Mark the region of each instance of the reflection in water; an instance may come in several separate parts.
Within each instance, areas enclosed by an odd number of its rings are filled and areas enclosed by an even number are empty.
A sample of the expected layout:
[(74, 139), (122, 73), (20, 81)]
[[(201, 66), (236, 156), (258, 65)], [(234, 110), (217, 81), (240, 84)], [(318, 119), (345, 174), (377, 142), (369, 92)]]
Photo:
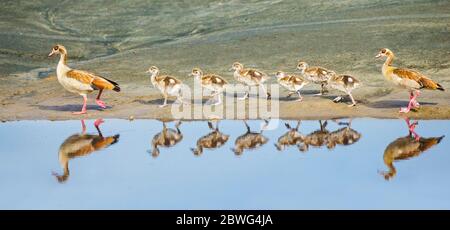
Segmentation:
[(293, 129), (288, 123), (285, 123), (285, 125), (288, 130), (286, 133), (279, 137), (277, 142), (278, 143), (274, 144), (277, 149), (277, 150), (281, 151), (285, 149), (286, 147), (294, 145), (297, 145), (303, 141), (304, 137), (303, 135), (298, 132), (299, 127), (301, 122), (299, 120), (296, 125)]
[(320, 120), (319, 122), (321, 128), (305, 136), (298, 131), (300, 125), (300, 121), (298, 121), (296, 127), (292, 128), (288, 123), (285, 123), (285, 126), (289, 129), (286, 133), (279, 137), (275, 147), (280, 151), (284, 150), (288, 146), (296, 145), (300, 151), (305, 152), (309, 150), (309, 146), (321, 147), (326, 145), (328, 149), (332, 149), (336, 147), (336, 145), (350, 145), (355, 143), (361, 138), (361, 134), (355, 130), (351, 128), (351, 120), (348, 122), (338, 122), (339, 125), (345, 125), (345, 127), (339, 129), (332, 132), (329, 132), (326, 128), (328, 123), (326, 120), (323, 124)]
[[(420, 127), (415, 123), (407, 125), (410, 130), (409, 136), (403, 120), (362, 119), (353, 120), (303, 121), (292, 120), (276, 121), (278, 128), (269, 124), (260, 131), (262, 120), (248, 120), (244, 123), (240, 120), (201, 121), (188, 121), (181, 124), (168, 121), (164, 124), (157, 120), (138, 120), (131, 122), (120, 119), (105, 120), (108, 127), (112, 126), (116, 130), (128, 130), (120, 133), (119, 142), (108, 148), (104, 148), (117, 141), (118, 136), (106, 137), (120, 132), (110, 133), (102, 123), (97, 132), (94, 128), (94, 121), (86, 121), (87, 128), (80, 129), (80, 121), (24, 121), (0, 123), (0, 182), (2, 186), (0, 199), (1, 207), (9, 209), (174, 209), (269, 209), (273, 208), (288, 209), (392, 209), (413, 208), (417, 209), (450, 208), (450, 202), (448, 198), (450, 169), (445, 162), (450, 162), (450, 155), (438, 153), (450, 148), (450, 142), (441, 136), (450, 130), (450, 123), (445, 120), (420, 121)], [(166, 149), (157, 144), (163, 137), (181, 135), (182, 131), (183, 139), (174, 146)], [(158, 133), (154, 144), (162, 153), (156, 160), (151, 157), (153, 136)], [(309, 145), (308, 155), (301, 154), (299, 148), (304, 142)], [(425, 155), (411, 159), (416, 162), (395, 162), (401, 159), (416, 156), (426, 151)], [(401, 168), (402, 163), (409, 166), (420, 163), (420, 170)], [(207, 148), (209, 140), (213, 143), (214, 135), (219, 140), (216, 148)], [(386, 187), (385, 179), (395, 178), (398, 182)], [(237, 153), (246, 156), (237, 160), (231, 148)], [(59, 175), (51, 176), (50, 168), (55, 168)], [(312, 141), (318, 132), (322, 141)], [(103, 147), (102, 153), (88, 154)], [(264, 191), (254, 195), (265, 183)], [(317, 142), (322, 142), (319, 148), (311, 145)], [(199, 155), (207, 157), (195, 157), (190, 148)], [(124, 149), (131, 154), (117, 154)], [(378, 171), (382, 169), (388, 171), (379, 176)], [(384, 135), (380, 135), (379, 127), (383, 127)], [(101, 170), (94, 170), (94, 166), (101, 166)], [(161, 141), (173, 144), (178, 141)], [(30, 140), (28, 144), (23, 144), (23, 140)], [(425, 188), (428, 195), (422, 196)], [(59, 148), (59, 162), (56, 156)], [(100, 182), (91, 178), (101, 178)], [(54, 154), (35, 154), (45, 152)], [(225, 136), (221, 140), (219, 133)], [(410, 199), (418, 196), (422, 199)], [(400, 176), (395, 174), (399, 170)]]
[(387, 180), (393, 178), (396, 174), (396, 170), (393, 164), (394, 161), (409, 159), (418, 156), (433, 146), (439, 144), (444, 137), (444, 135), (439, 137), (435, 137), (425, 138), (421, 137), (415, 132), (415, 128), (418, 124), (417, 121), (411, 124), (408, 118), (405, 119), (409, 130), (409, 134), (407, 136), (398, 138), (392, 142), (386, 147), (383, 158), (385, 163), (389, 170), (386, 172), (379, 172)]
[(321, 120), (319, 120), (320, 128), (320, 129), (313, 132), (305, 136), (302, 141), (299, 145), (299, 150), (303, 152), (309, 151), (308, 150), (310, 145), (316, 147), (320, 147), (326, 144), (329, 136), (329, 132), (326, 128), (326, 127), (328, 123), (326, 120), (323, 124)]
[(179, 127), (181, 125), (181, 121), (177, 121), (175, 125), (175, 130), (173, 129), (167, 128), (166, 124), (167, 123), (163, 121), (163, 130), (155, 135), (152, 140), (151, 146), (152, 146), (151, 154), (154, 158), (158, 157), (160, 153), (159, 146), (164, 147), (171, 147), (175, 145), (180, 142), (183, 138), (183, 135), (180, 130)]
[(361, 138), (361, 134), (355, 130), (351, 128), (351, 124), (352, 120), (350, 118), (349, 122), (341, 122), (337, 123), (340, 125), (344, 125), (346, 126), (342, 128), (337, 130), (330, 133), (327, 142), (327, 146), (329, 149), (333, 149), (336, 145), (351, 145), (355, 143)]
[(213, 131), (198, 139), (196, 148), (191, 148), (191, 149), (194, 154), (194, 155), (199, 156), (203, 153), (203, 148), (207, 148), (212, 149), (218, 148), (222, 146), (228, 141), (229, 137), (229, 135), (224, 134), (219, 131), (219, 123), (218, 121), (215, 128), (212, 123), (213, 122), (208, 122), (208, 127)]
[(254, 149), (259, 147), (267, 143), (268, 140), (269, 139), (262, 135), (264, 128), (268, 125), (268, 121), (264, 120), (265, 124), (264, 125), (259, 133), (253, 132), (251, 132), (250, 128), (245, 120), (244, 123), (247, 129), (246, 133), (238, 137), (235, 142), (235, 147), (231, 149), (235, 154), (236, 155), (241, 155), (245, 149)]
[(67, 138), (61, 145), (59, 151), (59, 161), (61, 166), (64, 170), (63, 176), (54, 172), (53, 174), (60, 183), (64, 182), (68, 179), (69, 175), (69, 161), (74, 158), (86, 156), (94, 152), (108, 147), (113, 144), (117, 143), (119, 139), (119, 134), (112, 136), (107, 137), (103, 137), (99, 127), (102, 122), (103, 124), (103, 119), (99, 119), (94, 122), (98, 135), (86, 134), (86, 126), (84, 120), (81, 120), (82, 128), (82, 134), (74, 134)]

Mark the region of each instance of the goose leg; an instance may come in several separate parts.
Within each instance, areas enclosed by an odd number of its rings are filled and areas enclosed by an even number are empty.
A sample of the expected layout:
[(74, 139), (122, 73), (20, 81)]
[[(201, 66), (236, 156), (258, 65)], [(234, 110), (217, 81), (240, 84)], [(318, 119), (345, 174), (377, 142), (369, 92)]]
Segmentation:
[(222, 95), (221, 94), (217, 94), (217, 102), (213, 104), (215, 105), (219, 105), (222, 104)]
[(261, 84), (261, 89), (262, 87), (263, 91), (266, 95), (266, 99), (270, 99), (271, 98), (271, 94), (267, 92), (267, 90), (263, 84)]
[(413, 95), (408, 104), (408, 107), (404, 107), (400, 109), (400, 113), (408, 113), (411, 109), (415, 103), (417, 96), (421, 95), (420, 94), (420, 91), (417, 90), (415, 94), (413, 92)]
[(415, 131), (415, 129), (418, 124), (418, 122), (416, 121), (411, 124), (409, 118), (406, 118), (405, 121), (407, 124), (409, 130), (409, 134), (410, 136), (414, 136), (417, 141), (421, 138), (420, 137)]
[(190, 103), (190, 101), (188, 102), (184, 101), (183, 98), (181, 88), (178, 92), (177, 98), (180, 102), (181, 103), (187, 105), (191, 104)]
[(105, 109), (106, 107), (105, 101), (104, 103), (100, 98), (103, 91), (103, 89), (101, 89), (100, 88), (99, 93), (96, 99), (97, 106), (98, 104), (101, 108)]
[(100, 118), (98, 119), (94, 122), (95, 129), (96, 128), (98, 133), (100, 137), (103, 137), (102, 133), (99, 127), (103, 122), (104, 124), (104, 120)]
[(84, 100), (82, 108), (80, 112), (75, 112), (72, 114), (76, 115), (85, 114), (87, 113), (86, 109), (87, 105), (87, 95), (83, 94), (85, 95), (81, 95), (83, 96), (83, 102)]
[(86, 132), (86, 127), (85, 122), (82, 118), (81, 122), (82, 126), (82, 134), (84, 135)]
[(164, 93), (164, 100), (163, 104), (158, 107), (163, 107), (167, 106), (167, 99), (168, 97), (167, 93)]
[[(414, 98), (412, 106), (414, 108), (419, 108), (420, 105), (418, 101)], [(420, 91), (418, 90), (416, 90), (416, 95), (417, 95), (416, 97), (420, 96)], [(412, 95), (413, 96), (414, 96), (413, 92)]]
[(356, 106), (356, 102), (353, 97), (351, 93), (352, 92), (348, 92), (348, 94), (352, 102), (352, 104), (347, 106), (351, 107)]
[(237, 99), (241, 100), (244, 100), (248, 98), (249, 96), (250, 86), (247, 86), (247, 89), (244, 96), (240, 98)]
[(291, 91), (289, 92), (288, 93), (288, 94), (286, 98), (290, 98), (292, 95), (296, 93), (297, 92), (293, 92)]
[(326, 89), (326, 87), (325, 83), (321, 83), (321, 88), (320, 93), (314, 95), (319, 96), (321, 96), (325, 94), (325, 93), (329, 91)]
[(300, 90), (297, 91), (298, 96), (299, 98), (295, 101), (299, 101), (299, 102), (303, 100), (303, 98), (300, 92)]

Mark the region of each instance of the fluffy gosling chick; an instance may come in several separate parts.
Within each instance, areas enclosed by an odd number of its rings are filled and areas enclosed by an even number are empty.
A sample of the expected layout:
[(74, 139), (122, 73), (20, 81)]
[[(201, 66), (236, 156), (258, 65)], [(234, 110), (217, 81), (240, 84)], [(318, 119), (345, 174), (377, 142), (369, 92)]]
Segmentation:
[(162, 105), (159, 107), (163, 107), (167, 106), (167, 100), (169, 95), (172, 96), (176, 96), (178, 101), (182, 104), (184, 104), (181, 92), (182, 81), (181, 81), (176, 78), (172, 76), (166, 75), (159, 75), (159, 69), (155, 66), (151, 66), (147, 72), (152, 74), (151, 75), (151, 81), (154, 87), (155, 87), (160, 90), (164, 97), (164, 101)]
[(299, 98), (298, 97), (297, 101), (302, 101), (303, 98), (300, 92), (300, 91), (304, 86), (308, 84), (309, 83), (302, 78), (302, 77), (295, 75), (289, 75), (285, 73), (282, 71), (278, 71), (276, 74), (277, 79), (278, 83), (289, 91), (288, 97), (289, 97), (293, 94), (297, 93)]
[(213, 105), (218, 105), (222, 103), (222, 93), (225, 89), (226, 85), (227, 86), (228, 82), (220, 76), (216, 74), (205, 74), (205, 76), (200, 68), (194, 68), (191, 73), (190, 75), (195, 77), (200, 83), (202, 87), (208, 89), (212, 92), (210, 96), (213, 97), (217, 96), (217, 100), (216, 101)]
[(231, 70), (234, 70), (234, 77), (238, 82), (242, 83), (247, 86), (247, 90), (245, 94), (242, 98), (238, 98), (241, 100), (245, 100), (249, 95), (250, 87), (255, 86), (261, 86), (261, 87), (266, 95), (267, 100), (268, 99), (272, 98), (271, 97), (270, 93), (268, 93), (263, 83), (267, 81), (270, 77), (268, 75), (258, 70), (254, 69), (245, 69), (243, 65), (239, 62), (235, 62), (232, 66)]
[[(331, 76), (328, 81), (328, 85), (332, 88), (339, 91), (346, 93), (350, 98), (352, 102), (352, 104), (348, 105), (350, 107), (355, 106), (356, 102), (353, 97), (351, 92), (356, 88), (358, 88), (361, 84), (359, 80), (352, 76), (343, 74), (341, 75), (337, 75), (336, 73), (332, 72)], [(337, 102), (338, 102), (342, 100), (342, 96), (338, 96), (332, 101)]]
[(305, 62), (301, 61), (299, 61), (297, 65), (297, 68), (306, 79), (307, 80), (313, 83), (321, 85), (321, 90), (319, 94), (316, 95), (324, 95), (327, 91), (328, 93), (327, 86), (328, 80), (330, 77), (331, 71), (328, 70), (322, 67), (315, 66), (311, 67)]

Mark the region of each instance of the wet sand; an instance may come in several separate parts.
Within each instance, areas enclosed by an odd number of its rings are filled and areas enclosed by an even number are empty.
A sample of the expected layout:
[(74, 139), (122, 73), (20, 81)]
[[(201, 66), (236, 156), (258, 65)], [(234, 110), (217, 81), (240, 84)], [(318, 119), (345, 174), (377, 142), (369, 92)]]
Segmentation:
[[(57, 7), (45, 11), (45, 6), (34, 7), (28, 15), (35, 16), (35, 23), (20, 21), (10, 21), (0, 26), (7, 32), (0, 33), (1, 46), (0, 61), (0, 120), (43, 119), (58, 120), (87, 118), (170, 118), (170, 107), (161, 109), (157, 106), (162, 102), (160, 93), (151, 86), (149, 76), (143, 72), (151, 65), (156, 65), (165, 73), (176, 76), (187, 84), (192, 86), (193, 78), (187, 76), (193, 67), (200, 67), (206, 72), (214, 72), (233, 82), (232, 73), (228, 70), (234, 61), (239, 61), (249, 67), (258, 68), (272, 75), (279, 70), (294, 73), (297, 60), (301, 59), (313, 65), (319, 65), (343, 73), (354, 75), (363, 82), (363, 86), (353, 92), (359, 105), (350, 109), (343, 103), (336, 104), (331, 101), (336, 92), (332, 90), (327, 97), (314, 97), (319, 87), (311, 85), (304, 88), (305, 99), (301, 103), (284, 98), (287, 94), (281, 90), (279, 118), (288, 119), (314, 119), (344, 117), (365, 117), (392, 118), (403, 116), (398, 113), (399, 107), (407, 104), (408, 94), (385, 82), (381, 72), (382, 61), (373, 58), (381, 47), (391, 48), (397, 56), (394, 65), (418, 70), (443, 85), (445, 89), (450, 89), (450, 25), (450, 3), (446, 1), (385, 1), (377, 3), (362, 0), (333, 4), (326, 1), (300, 2), (296, 1), (240, 3), (211, 3), (200, 11), (204, 14), (195, 14), (196, 7), (163, 3), (157, 7), (149, 6), (150, 12), (140, 12), (138, 7), (129, 9), (140, 17), (127, 17), (124, 23), (119, 23), (125, 14), (116, 7), (111, 8), (110, 15), (97, 15), (88, 21), (93, 22), (87, 26), (80, 20), (75, 20), (76, 8), (67, 12), (72, 17), (62, 17)], [(121, 93), (107, 92), (104, 98), (110, 108), (100, 112), (93, 101), (94, 95), (90, 96), (89, 115), (75, 116), (70, 113), (80, 109), (82, 100), (80, 96), (64, 91), (55, 78), (56, 59), (48, 59), (46, 56), (54, 43), (61, 43), (69, 50), (69, 66), (94, 72), (119, 82), (122, 89)], [(421, 119), (450, 119), (450, 91), (441, 92), (424, 91), (418, 100), (422, 105), (418, 112), (410, 112), (408, 116)], [(6, 19), (20, 13), (21, 7), (10, 3), (9, 11), (1, 16)], [(94, 23), (107, 16), (111, 19), (110, 24)], [(141, 25), (129, 25), (140, 18)], [(164, 18), (168, 15), (181, 15), (176, 18)], [(177, 12), (164, 13), (166, 8)], [(155, 22), (163, 23), (163, 27), (156, 26)]]
[[(0, 121), (21, 120), (65, 120), (87, 118), (106, 118), (139, 119), (147, 118), (158, 119), (172, 119), (171, 106), (163, 108), (158, 107), (164, 101), (158, 91), (147, 82), (140, 85), (124, 85), (121, 93), (109, 92), (104, 93), (104, 99), (109, 108), (102, 110), (94, 102), (95, 94), (90, 95), (87, 115), (72, 115), (71, 112), (79, 111), (81, 107), (82, 97), (67, 92), (61, 88), (55, 77), (51, 77), (44, 80), (36, 80), (28, 86), (17, 89), (11, 89), (3, 91), (1, 99)], [(406, 116), (398, 112), (399, 107), (407, 105), (408, 94), (404, 91), (395, 89), (375, 87), (363, 87), (354, 91), (354, 96), (358, 102), (357, 107), (346, 107), (350, 102), (348, 98), (338, 104), (331, 101), (339, 92), (332, 91), (324, 96), (315, 96), (319, 91), (315, 85), (304, 90), (303, 95), (305, 99), (301, 102), (296, 101), (296, 97), (286, 98), (287, 93), (281, 90), (279, 99), (273, 96), (273, 100), (278, 100), (280, 110), (278, 118), (287, 119), (327, 119), (349, 117), (395, 118)], [(444, 92), (436, 91), (424, 91), (420, 97), (421, 109), (407, 113), (408, 117), (420, 119), (450, 119), (450, 103), (448, 90)], [(195, 110), (194, 106), (201, 108), (202, 102), (191, 100), (191, 109)], [(236, 96), (240, 97), (242, 94), (233, 95), (227, 94), (224, 99), (229, 100)], [(224, 111), (231, 108), (224, 102)], [(258, 118), (266, 118), (265, 114), (258, 114)], [(204, 115), (203, 119), (213, 118)], [(169, 103), (173, 102), (174, 98), (170, 98)], [(204, 96), (203, 103), (208, 99)], [(247, 119), (249, 114), (247, 110)]]

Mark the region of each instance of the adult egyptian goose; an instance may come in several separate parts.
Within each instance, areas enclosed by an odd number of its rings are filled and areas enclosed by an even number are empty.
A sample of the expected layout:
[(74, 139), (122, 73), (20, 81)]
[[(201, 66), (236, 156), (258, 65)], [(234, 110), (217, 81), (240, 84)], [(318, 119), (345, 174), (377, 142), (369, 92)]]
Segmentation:
[(75, 112), (74, 114), (86, 114), (87, 98), (87, 94), (92, 92), (95, 90), (100, 90), (96, 99), (96, 103), (102, 108), (106, 108), (106, 104), (100, 99), (103, 90), (113, 90), (119, 93), (120, 89), (119, 84), (115, 82), (104, 77), (99, 76), (92, 73), (80, 70), (71, 69), (67, 64), (67, 51), (65, 47), (61, 45), (57, 45), (52, 48), (52, 50), (48, 56), (50, 57), (58, 54), (60, 55), (60, 59), (57, 66), (57, 78), (59, 82), (64, 88), (70, 92), (80, 94), (83, 98), (84, 102), (82, 108), (80, 112)]
[[(251, 132), (250, 128), (246, 122), (247, 121), (244, 121), (247, 131), (242, 135), (238, 137), (235, 141), (235, 147), (231, 149), (235, 154), (237, 156), (242, 155), (242, 154), (245, 149), (254, 149), (259, 147), (267, 143), (268, 142), (268, 138), (262, 135), (262, 134), (264, 130), (264, 126), (259, 133), (255, 132)], [(265, 126), (267, 126), (268, 122), (269, 121), (265, 121)]]
[(194, 155), (198, 156), (202, 155), (204, 147), (205, 148), (210, 149), (214, 149), (218, 148), (222, 146), (228, 141), (229, 137), (229, 135), (224, 134), (219, 131), (219, 124), (217, 123), (215, 128), (211, 122), (208, 122), (208, 127), (213, 131), (203, 136), (197, 140), (196, 148), (191, 148), (191, 150), (194, 154)]
[(300, 121), (298, 121), (296, 126), (295, 127), (291, 127), (288, 123), (285, 123), (285, 125), (288, 130), (286, 133), (279, 137), (276, 144), (274, 144), (278, 151), (281, 151), (290, 146), (297, 145), (301, 142), (304, 137), (301, 133), (298, 132), (299, 127), (300, 125)]
[(288, 97), (289, 97), (293, 94), (297, 93), (299, 98), (298, 97), (297, 101), (302, 101), (303, 98), (300, 92), (300, 91), (304, 86), (308, 84), (309, 83), (302, 78), (302, 77), (295, 75), (291, 75), (287, 74), (282, 71), (277, 71), (276, 76), (278, 83), (289, 91)]
[(57, 179), (60, 183), (64, 182), (68, 179), (69, 175), (69, 161), (75, 158), (87, 156), (94, 152), (104, 149), (118, 142), (121, 135), (117, 134), (113, 136), (104, 137), (101, 132), (99, 127), (102, 122), (103, 124), (103, 119), (97, 119), (94, 124), (96, 129), (97, 129), (98, 135), (86, 134), (86, 126), (84, 120), (81, 120), (82, 128), (82, 133), (72, 135), (65, 140), (61, 145), (59, 151), (59, 161), (61, 166), (64, 170), (64, 174), (60, 175), (54, 172), (52, 173)]
[(269, 79), (268, 75), (258, 70), (254, 69), (244, 69), (244, 67), (241, 63), (237, 62), (235, 62), (232, 66), (231, 70), (235, 70), (233, 75), (236, 80), (241, 83), (247, 86), (247, 89), (245, 94), (242, 98), (238, 98), (241, 100), (245, 100), (249, 95), (250, 87), (255, 86), (261, 86), (261, 87), (266, 95), (267, 100), (271, 98), (270, 92), (269, 94), (263, 83), (264, 83)]
[(419, 136), (414, 130), (418, 123), (416, 122), (411, 124), (408, 118), (405, 120), (407, 124), (409, 130), (409, 134), (407, 136), (398, 138), (389, 144), (385, 149), (383, 157), (385, 165), (388, 167), (389, 171), (380, 171), (379, 173), (387, 180), (393, 178), (397, 173), (396, 169), (393, 164), (395, 161), (408, 159), (419, 156), (421, 154), (432, 147), (440, 143), (445, 136), (425, 138)]
[[(350, 75), (343, 74), (338, 76), (335, 72), (331, 71), (330, 77), (328, 80), (327, 85), (336, 90), (338, 90), (347, 94), (350, 98), (352, 102), (353, 103), (347, 106), (351, 107), (356, 105), (356, 101), (354, 99), (352, 95), (352, 90), (359, 87), (361, 85), (360, 81), (356, 78)], [(342, 96), (338, 96), (332, 101), (337, 102), (341, 101), (343, 97)]]
[(315, 66), (311, 67), (305, 62), (303, 61), (299, 61), (297, 65), (297, 69), (301, 71), (300, 72), (306, 79), (307, 80), (316, 84), (320, 84), (321, 86), (321, 90), (319, 94), (316, 95), (322, 95), (328, 92), (326, 87), (332, 71), (326, 69), (322, 67)]
[(174, 146), (178, 143), (183, 139), (183, 135), (181, 132), (180, 127), (181, 123), (179, 120), (175, 125), (175, 130), (173, 129), (167, 128), (166, 124), (167, 123), (163, 122), (163, 127), (162, 131), (156, 134), (153, 138), (151, 143), (152, 149), (152, 150), (148, 152), (155, 158), (159, 156), (160, 152), (159, 147), (170, 147)]
[(222, 103), (222, 93), (225, 89), (225, 88), (228, 83), (227, 81), (220, 76), (216, 74), (205, 74), (205, 76), (200, 68), (194, 68), (191, 73), (190, 75), (195, 77), (200, 83), (202, 87), (212, 91), (211, 97), (215, 97), (216, 96), (218, 97), (216, 101), (213, 105), (218, 105)]
[(164, 101), (162, 105), (159, 107), (163, 107), (167, 106), (167, 100), (169, 95), (172, 96), (176, 96), (178, 101), (182, 104), (187, 104), (183, 100), (181, 92), (182, 83), (183, 82), (172, 76), (166, 75), (159, 75), (159, 70), (156, 66), (152, 66), (148, 69), (147, 73), (151, 73), (151, 82), (155, 88), (156, 87), (162, 93), (164, 97)]
[(410, 100), (407, 107), (399, 109), (401, 113), (408, 113), (411, 108), (418, 108), (420, 104), (415, 100), (420, 94), (420, 89), (439, 90), (444, 91), (444, 88), (439, 84), (422, 74), (416, 71), (402, 68), (393, 67), (392, 65), (394, 58), (394, 53), (390, 50), (386, 48), (382, 48), (376, 56), (378, 58), (383, 57), (387, 57), (382, 67), (382, 74), (384, 75), (385, 79), (391, 82), (395, 85), (408, 90), (410, 93)]

